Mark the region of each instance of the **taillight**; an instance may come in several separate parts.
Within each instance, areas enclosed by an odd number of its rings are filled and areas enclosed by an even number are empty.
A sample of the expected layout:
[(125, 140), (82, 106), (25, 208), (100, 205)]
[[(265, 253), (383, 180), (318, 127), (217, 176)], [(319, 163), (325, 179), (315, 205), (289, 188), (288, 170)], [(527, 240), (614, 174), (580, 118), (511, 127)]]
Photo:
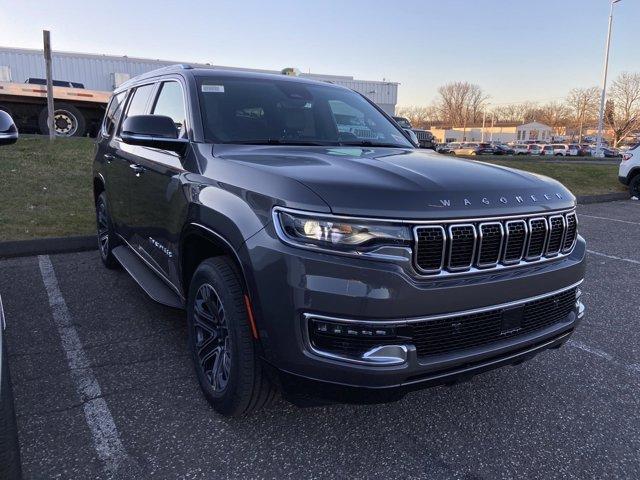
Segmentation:
[(622, 161), (626, 161), (630, 160), (633, 156), (633, 154), (627, 153), (622, 155)]

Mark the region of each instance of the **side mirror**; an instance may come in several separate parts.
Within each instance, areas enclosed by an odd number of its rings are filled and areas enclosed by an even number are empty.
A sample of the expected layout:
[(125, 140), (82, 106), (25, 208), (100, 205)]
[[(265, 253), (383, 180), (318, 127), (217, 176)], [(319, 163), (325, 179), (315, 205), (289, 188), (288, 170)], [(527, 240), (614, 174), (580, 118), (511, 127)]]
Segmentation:
[(9, 145), (15, 143), (18, 139), (19, 135), (15, 124), (12, 118), (9, 114), (2, 110), (0, 110), (0, 146), (5, 145)]
[(407, 133), (410, 138), (411, 142), (415, 145), (413, 146), (419, 147), (419, 142), (416, 134), (413, 130), (406, 128), (402, 129)]
[(189, 142), (187, 139), (179, 138), (179, 133), (174, 122), (170, 117), (157, 115), (139, 115), (129, 117), (125, 120), (122, 127), (121, 136), (124, 143), (155, 148), (172, 151), (181, 154), (185, 152)]

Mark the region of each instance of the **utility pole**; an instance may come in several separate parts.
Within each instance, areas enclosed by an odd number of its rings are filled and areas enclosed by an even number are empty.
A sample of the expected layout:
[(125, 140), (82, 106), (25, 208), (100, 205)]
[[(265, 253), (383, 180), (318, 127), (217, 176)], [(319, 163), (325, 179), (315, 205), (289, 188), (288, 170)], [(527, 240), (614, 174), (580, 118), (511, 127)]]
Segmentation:
[(483, 110), (482, 127), (481, 138), (481, 142), (484, 142), (485, 138), (485, 130), (486, 114), (486, 110)]
[(492, 113), (491, 122), (490, 138), (490, 142), (493, 142), (493, 134), (495, 119), (495, 115), (496, 114)]
[(614, 5), (622, 0), (612, 0), (610, 6), (610, 12), (608, 22), (608, 27), (605, 52), (603, 72), (601, 97), (600, 102), (600, 107), (598, 123), (598, 128), (596, 152), (595, 156), (600, 157), (604, 156), (602, 150), (602, 141), (603, 131), (604, 115), (606, 95), (606, 88), (608, 71), (608, 67), (610, 44), (611, 39), (612, 25)]
[(45, 65), (46, 69), (47, 103), (48, 114), (47, 123), (50, 141), (53, 141), (55, 137), (54, 120), (53, 82), (52, 77), (52, 58), (51, 51), (50, 32), (44, 29), (43, 33), (44, 49)]

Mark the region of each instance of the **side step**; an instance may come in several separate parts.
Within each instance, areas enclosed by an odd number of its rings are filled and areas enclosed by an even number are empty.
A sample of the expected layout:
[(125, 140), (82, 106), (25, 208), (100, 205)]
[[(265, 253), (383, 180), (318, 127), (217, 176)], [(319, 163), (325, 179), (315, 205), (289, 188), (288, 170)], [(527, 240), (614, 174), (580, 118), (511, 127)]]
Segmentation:
[(129, 246), (121, 245), (113, 249), (113, 254), (123, 267), (149, 296), (155, 301), (173, 308), (184, 309), (184, 300), (175, 292), (146, 264), (135, 253), (131, 251)]

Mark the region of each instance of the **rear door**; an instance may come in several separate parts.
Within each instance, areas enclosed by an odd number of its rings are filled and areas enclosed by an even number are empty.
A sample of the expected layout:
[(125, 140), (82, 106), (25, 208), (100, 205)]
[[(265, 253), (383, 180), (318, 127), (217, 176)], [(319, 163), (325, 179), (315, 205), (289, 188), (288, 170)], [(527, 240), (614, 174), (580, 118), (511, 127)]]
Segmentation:
[[(179, 241), (187, 213), (187, 203), (182, 187), (181, 175), (186, 172), (183, 166), (181, 157), (178, 153), (147, 147), (140, 147), (144, 153), (139, 155), (136, 163), (144, 171), (134, 178), (131, 190), (131, 243), (138, 253), (173, 285), (180, 285), (177, 262)], [(179, 79), (169, 79), (160, 82), (151, 102), (149, 110), (150, 114), (167, 116), (173, 119), (181, 137), (188, 138), (187, 117), (184, 86)]]
[(100, 170), (105, 186), (110, 217), (117, 231), (121, 230), (120, 225), (126, 216), (129, 176), (129, 170), (126, 163), (122, 159), (118, 159), (114, 153), (115, 146), (114, 136), (123, 112), (128, 92), (121, 92), (111, 98), (97, 140), (97, 153), (96, 158), (100, 165)]

